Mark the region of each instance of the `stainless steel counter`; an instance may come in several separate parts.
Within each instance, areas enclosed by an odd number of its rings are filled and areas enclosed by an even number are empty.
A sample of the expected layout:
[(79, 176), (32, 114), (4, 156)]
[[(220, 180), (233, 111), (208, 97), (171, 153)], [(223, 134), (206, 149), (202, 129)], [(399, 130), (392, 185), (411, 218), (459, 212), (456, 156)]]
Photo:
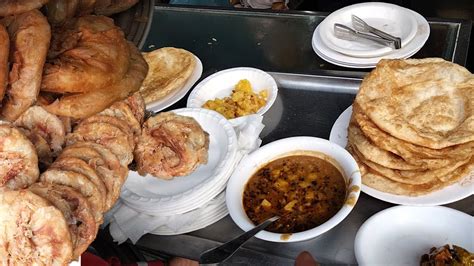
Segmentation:
[[(205, 9), (195, 9), (176, 7), (156, 6), (153, 21), (152, 29), (143, 50), (148, 50), (165, 46), (181, 47), (190, 50), (202, 60), (204, 67), (204, 77), (218, 70), (238, 66), (252, 66), (268, 71), (277, 71), (286, 73), (272, 73), (279, 85), (279, 96), (274, 105), (265, 116), (264, 121), (266, 127), (262, 133), (264, 144), (280, 138), (300, 135), (307, 135), (328, 138), (331, 127), (341, 112), (345, 110), (352, 102), (362, 77), (367, 71), (355, 71), (338, 67), (325, 62), (313, 53), (310, 43), (311, 34), (318, 23), (323, 19), (325, 14), (311, 12), (282, 14), (277, 13)], [(253, 238), (225, 264), (258, 265), (292, 265), (297, 254), (304, 250), (310, 251), (322, 264), (356, 264), (353, 248), (355, 234), (362, 223), (370, 216), (393, 205), (379, 200), (362, 193), (356, 207), (342, 223), (318, 238), (302, 242), (286, 244), (268, 242)], [(228, 216), (222, 220), (206, 228), (185, 235), (171, 236), (145, 235), (137, 244), (138, 248), (150, 254), (156, 253), (174, 255), (197, 259), (201, 252), (227, 241), (241, 233), (239, 229)], [(471, 24), (466, 21), (445, 21), (429, 19), (432, 33), (426, 45), (415, 57), (438, 56), (464, 65), (467, 53)], [(446, 206), (474, 215), (474, 196)], [(185, 99), (169, 108), (174, 109), (185, 105)]]

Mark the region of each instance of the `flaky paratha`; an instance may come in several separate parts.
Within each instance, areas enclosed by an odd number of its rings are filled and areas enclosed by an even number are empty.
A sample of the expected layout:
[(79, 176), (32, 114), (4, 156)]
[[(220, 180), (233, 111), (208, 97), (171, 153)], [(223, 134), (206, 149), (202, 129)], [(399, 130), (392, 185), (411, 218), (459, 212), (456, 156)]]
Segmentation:
[(171, 47), (166, 47), (146, 53), (142, 53), (149, 67), (147, 75), (140, 89), (140, 91), (146, 104), (159, 100), (172, 93), (176, 90), (182, 88), (191, 75), (196, 65), (195, 59), (193, 54), (185, 50)]
[(380, 128), (395, 137), (414, 144), (434, 149), (439, 149), (455, 145), (474, 141), (474, 76), (466, 69), (453, 63), (439, 59), (430, 58), (426, 59), (388, 60), (381, 60), (373, 71), (363, 80), (356, 100), (365, 114)]

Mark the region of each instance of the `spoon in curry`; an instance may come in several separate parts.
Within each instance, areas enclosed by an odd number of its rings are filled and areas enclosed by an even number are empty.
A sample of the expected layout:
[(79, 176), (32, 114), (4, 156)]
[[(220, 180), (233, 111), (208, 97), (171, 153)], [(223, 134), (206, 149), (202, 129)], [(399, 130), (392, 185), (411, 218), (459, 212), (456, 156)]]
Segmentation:
[(242, 245), (256, 234), (280, 218), (281, 217), (275, 216), (266, 220), (252, 229), (229, 241), (215, 248), (206, 251), (200, 255), (200, 265), (208, 265), (217, 264), (223, 262), (234, 254)]

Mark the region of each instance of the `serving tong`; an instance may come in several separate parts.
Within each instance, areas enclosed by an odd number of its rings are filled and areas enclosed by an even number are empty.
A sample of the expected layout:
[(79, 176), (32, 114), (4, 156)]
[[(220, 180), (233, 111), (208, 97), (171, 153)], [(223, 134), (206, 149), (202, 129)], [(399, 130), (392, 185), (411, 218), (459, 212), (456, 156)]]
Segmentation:
[(394, 36), (373, 27), (369, 25), (359, 17), (352, 15), (352, 24), (354, 29), (342, 24), (336, 23), (334, 25), (334, 32), (336, 37), (342, 39), (352, 41), (357, 41), (361, 39), (373, 41), (397, 49), (401, 49), (401, 38)]

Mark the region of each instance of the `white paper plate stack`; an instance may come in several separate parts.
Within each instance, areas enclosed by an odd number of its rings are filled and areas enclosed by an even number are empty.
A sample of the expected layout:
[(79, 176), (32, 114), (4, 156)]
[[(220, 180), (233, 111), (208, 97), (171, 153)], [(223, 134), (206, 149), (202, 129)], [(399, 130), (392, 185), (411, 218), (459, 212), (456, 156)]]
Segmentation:
[[(313, 34), (312, 41), (312, 46), (317, 55), (326, 61), (339, 66), (353, 68), (374, 68), (380, 59), (409, 58), (422, 48), (429, 36), (430, 32), (429, 24), (423, 16), (411, 10), (396, 5), (379, 2), (369, 2), (347, 6), (332, 13), (328, 16), (318, 25)], [(337, 38), (334, 34), (334, 24), (339, 23), (354, 28), (351, 21), (352, 15), (356, 15), (370, 25), (394, 36), (400, 37), (402, 41), (402, 49), (395, 49), (373, 42), (351, 41), (344, 40)]]
[(218, 113), (213, 111), (199, 108), (185, 108), (172, 111), (179, 115), (193, 117), (209, 135), (210, 141), (208, 163), (200, 166), (189, 176), (177, 177), (172, 180), (164, 180), (149, 176), (144, 177), (135, 172), (130, 172), (127, 180), (122, 189), (121, 200), (128, 207), (140, 213), (163, 217), (173, 216), (190, 213), (200, 208), (200, 213), (206, 213), (206, 219), (198, 224), (194, 223), (181, 228), (177, 231), (172, 231), (165, 228), (157, 228), (153, 233), (162, 234), (176, 234), (201, 228), (218, 220), (227, 214), (225, 206), (225, 197), (221, 195), (232, 172), (239, 158), (237, 136), (230, 122)]

